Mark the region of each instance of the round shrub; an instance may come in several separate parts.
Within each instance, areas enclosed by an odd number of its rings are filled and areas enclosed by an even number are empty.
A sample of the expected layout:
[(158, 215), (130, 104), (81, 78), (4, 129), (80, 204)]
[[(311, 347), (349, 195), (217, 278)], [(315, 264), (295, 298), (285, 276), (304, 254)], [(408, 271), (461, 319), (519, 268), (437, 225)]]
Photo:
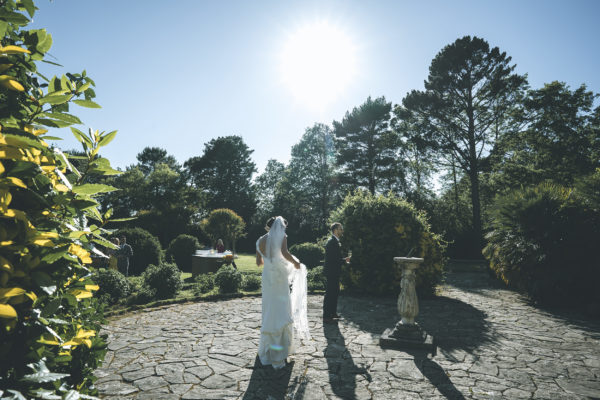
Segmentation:
[(318, 266), (308, 271), (307, 276), (307, 280), (308, 290), (325, 290), (326, 281), (324, 273), (324, 266)]
[(241, 287), (242, 279), (242, 274), (231, 265), (223, 265), (217, 272), (214, 280), (216, 285), (219, 289), (219, 293), (237, 293)]
[(96, 272), (94, 280), (100, 288), (97, 293), (104, 298), (109, 300), (109, 304), (113, 304), (126, 297), (130, 294), (130, 286), (126, 277), (121, 273), (119, 271), (107, 269), (101, 269)]
[(150, 264), (157, 265), (162, 261), (162, 248), (158, 239), (149, 232), (141, 228), (125, 228), (117, 232), (116, 237), (126, 236), (127, 242), (132, 248), (133, 252), (133, 256), (130, 258), (129, 275), (139, 275), (144, 272), (145, 268)]
[(535, 187), (512, 191), (504, 196), (497, 198), (491, 212), (490, 231), (486, 236), (488, 243), (483, 252), (490, 264), (490, 268), (506, 283), (510, 286), (526, 292), (531, 298), (542, 303), (578, 303), (583, 304), (600, 303), (600, 293), (597, 289), (597, 285), (600, 280), (600, 265), (598, 261), (597, 248), (600, 241), (600, 214), (588, 205), (584, 196), (578, 196), (571, 190), (554, 184), (542, 184)]
[(433, 293), (436, 284), (440, 281), (444, 262), (443, 255), (445, 244), (439, 235), (432, 233), (424, 213), (416, 210), (412, 204), (391, 194), (375, 196), (365, 191), (357, 191), (346, 197), (340, 207), (332, 213), (331, 220), (344, 224), (344, 235), (341, 241), (344, 254), (348, 249), (352, 250), (352, 260), (350, 264), (342, 268), (341, 281), (346, 289), (358, 292), (379, 295), (396, 295), (400, 292), (401, 271), (394, 265), (393, 258), (407, 255), (412, 250), (411, 256), (424, 258), (424, 262), (416, 272), (416, 286), (421, 295)]
[(181, 234), (171, 241), (166, 252), (166, 259), (172, 262), (175, 262), (180, 269), (184, 272), (191, 272), (192, 260), (192, 256), (200, 246), (199, 242), (194, 236), (183, 234)]
[(325, 248), (315, 243), (306, 242), (294, 245), (290, 247), (290, 252), (296, 256), (307, 268), (307, 269), (311, 269), (319, 265), (323, 264), (325, 253)]
[(173, 298), (182, 287), (181, 272), (175, 264), (169, 263), (164, 263), (157, 265), (149, 265), (143, 275), (145, 287), (156, 290), (156, 299), (162, 299)]
[(260, 289), (261, 287), (261, 276), (256, 274), (244, 274), (243, 276), (242, 285), (242, 289), (246, 291), (256, 291)]
[(214, 275), (211, 273), (204, 274), (200, 274), (195, 277), (196, 286), (194, 288), (194, 294), (199, 295), (204, 294), (210, 292), (214, 287)]

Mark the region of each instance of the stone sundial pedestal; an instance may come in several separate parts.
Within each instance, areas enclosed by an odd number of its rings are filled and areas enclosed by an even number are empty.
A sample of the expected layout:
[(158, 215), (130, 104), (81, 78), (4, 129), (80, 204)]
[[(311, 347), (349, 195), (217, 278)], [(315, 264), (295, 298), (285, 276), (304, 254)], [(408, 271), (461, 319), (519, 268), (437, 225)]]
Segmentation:
[(415, 271), (423, 262), (423, 258), (401, 257), (394, 257), (395, 264), (402, 269), (401, 291), (398, 300), (398, 311), (401, 317), (393, 329), (389, 328), (384, 331), (380, 339), (380, 346), (399, 350), (414, 349), (427, 350), (434, 354), (436, 346), (434, 344), (433, 337), (428, 334), (414, 321), (419, 312), (418, 301), (415, 286)]

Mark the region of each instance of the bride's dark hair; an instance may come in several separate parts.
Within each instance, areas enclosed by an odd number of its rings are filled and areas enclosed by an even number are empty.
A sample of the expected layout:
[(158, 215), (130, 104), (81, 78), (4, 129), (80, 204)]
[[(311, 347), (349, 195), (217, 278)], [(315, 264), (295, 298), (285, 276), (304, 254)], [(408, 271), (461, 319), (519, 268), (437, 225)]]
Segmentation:
[[(272, 225), (276, 219), (278, 217), (272, 217), (267, 220), (265, 227), (266, 228), (270, 229)], [(288, 222), (284, 217), (284, 224), (286, 228), (288, 226)]]

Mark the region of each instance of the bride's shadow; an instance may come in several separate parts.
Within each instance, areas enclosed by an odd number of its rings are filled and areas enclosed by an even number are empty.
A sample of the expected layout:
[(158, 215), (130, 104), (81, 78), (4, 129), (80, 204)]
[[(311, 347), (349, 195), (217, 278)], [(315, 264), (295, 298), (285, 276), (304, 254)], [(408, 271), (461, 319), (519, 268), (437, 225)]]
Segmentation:
[(257, 356), (255, 361), (249, 383), (243, 398), (244, 400), (273, 399), (284, 399), (289, 390), (291, 376), (294, 365), (294, 361), (288, 362), (284, 368), (276, 370), (269, 366), (263, 366)]

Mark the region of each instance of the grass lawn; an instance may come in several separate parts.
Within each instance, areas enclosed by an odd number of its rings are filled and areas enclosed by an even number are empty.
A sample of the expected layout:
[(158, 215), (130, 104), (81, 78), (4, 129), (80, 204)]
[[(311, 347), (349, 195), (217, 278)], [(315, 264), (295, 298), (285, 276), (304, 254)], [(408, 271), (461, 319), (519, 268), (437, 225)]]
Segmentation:
[[(262, 266), (258, 267), (256, 264), (256, 259), (255, 254), (243, 253), (238, 253), (235, 262), (237, 267), (240, 272), (245, 273), (262, 273)], [(187, 272), (182, 272), (181, 277), (184, 282), (190, 282), (192, 274)]]

